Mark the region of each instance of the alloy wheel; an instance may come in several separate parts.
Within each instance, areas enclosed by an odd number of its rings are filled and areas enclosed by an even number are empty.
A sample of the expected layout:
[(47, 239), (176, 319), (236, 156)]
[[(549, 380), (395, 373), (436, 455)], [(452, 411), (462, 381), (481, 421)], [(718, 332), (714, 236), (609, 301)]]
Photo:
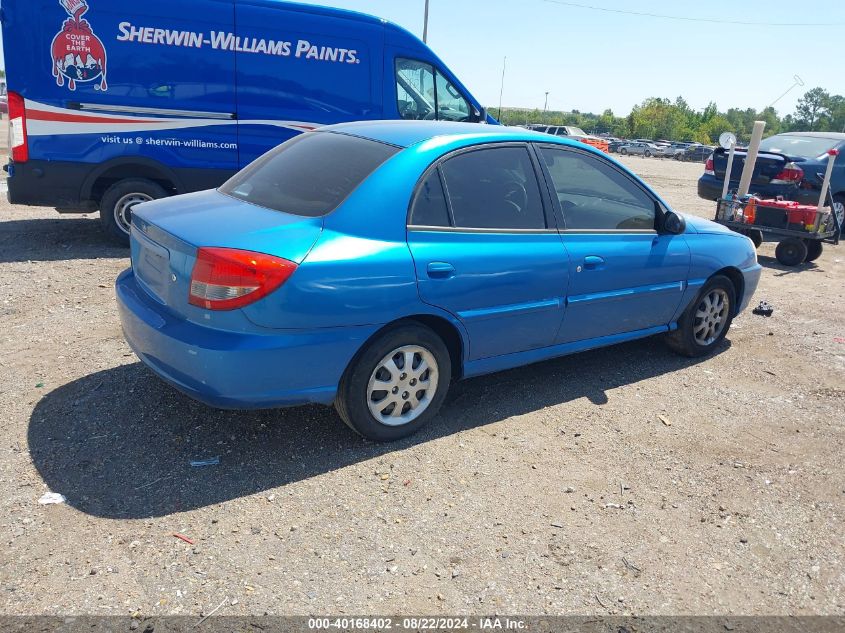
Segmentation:
[(715, 288), (702, 298), (697, 307), (693, 324), (693, 332), (695, 341), (698, 345), (705, 346), (711, 345), (721, 335), (727, 323), (730, 306), (730, 300), (726, 291), (720, 288)]
[(437, 361), (430, 351), (418, 345), (407, 345), (398, 348), (386, 355), (376, 366), (369, 380), (367, 390), (367, 403), (370, 412), (377, 421), (388, 426), (400, 426), (411, 422), (420, 416), (430, 405), (437, 389), (439, 376)]

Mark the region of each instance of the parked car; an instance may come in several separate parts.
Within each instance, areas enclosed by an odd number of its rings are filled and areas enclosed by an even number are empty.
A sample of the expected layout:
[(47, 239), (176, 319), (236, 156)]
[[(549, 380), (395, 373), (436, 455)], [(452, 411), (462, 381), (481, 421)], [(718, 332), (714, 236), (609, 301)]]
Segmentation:
[(609, 144), (607, 140), (597, 136), (589, 135), (580, 128), (572, 126), (546, 125), (529, 125), (528, 129), (557, 136), (566, 137), (586, 144), (592, 146), (601, 151), (607, 153)]
[(663, 147), (661, 150), (660, 156), (667, 158), (679, 159), (684, 153), (686, 149), (694, 144), (687, 142), (673, 142)]
[[(789, 132), (768, 137), (762, 140), (749, 191), (763, 198), (774, 198), (778, 196), (804, 204), (814, 205), (818, 204), (822, 179), (828, 164), (828, 152), (836, 149), (839, 153), (835, 160), (829, 188), (841, 223), (845, 209), (845, 134), (829, 132)], [(704, 173), (698, 182), (698, 193), (700, 197), (713, 201), (721, 195), (727, 164), (727, 151), (721, 148), (714, 151), (712, 160), (707, 161)], [(744, 163), (746, 152), (740, 149), (736, 151), (731, 174), (730, 189), (737, 190)]]
[(710, 146), (702, 145), (693, 145), (685, 150), (682, 160), (690, 162), (705, 162), (712, 154), (715, 148)]
[(678, 215), (635, 175), (596, 150), (563, 138), (513, 128), (437, 122), (360, 122), (322, 128), (286, 141), (217, 189), (138, 205), (132, 219), (131, 266), (115, 282), (123, 331), (132, 349), (149, 368), (189, 396), (218, 407), (249, 408), (334, 403), (342, 419), (366, 438), (391, 441), (417, 431), (436, 414), (453, 379), (476, 376), (600, 346), (663, 333), (678, 352), (696, 357), (719, 347), (735, 315), (747, 306), (761, 274), (752, 241), (708, 220)]
[(627, 155), (629, 154), (634, 155), (641, 155), (645, 157), (650, 157), (659, 155), (661, 149), (652, 143), (635, 142), (620, 146), (619, 151), (620, 154)]
[(136, 202), (215, 187), (273, 147), (303, 131), (328, 124), (369, 119), (438, 119), (496, 123), (433, 51), (408, 31), (381, 19), (351, 11), (270, 0), (181, 0), (177, 2), (3, 0), (1, 20), (13, 134), (8, 172), (8, 196), (11, 203), (55, 207), (62, 213), (99, 212), (104, 228), (113, 238), (128, 244), (131, 210)]
[(617, 140), (610, 141), (608, 145), (608, 151), (612, 153), (617, 152), (623, 146), (631, 143), (631, 141), (623, 139), (615, 139)]

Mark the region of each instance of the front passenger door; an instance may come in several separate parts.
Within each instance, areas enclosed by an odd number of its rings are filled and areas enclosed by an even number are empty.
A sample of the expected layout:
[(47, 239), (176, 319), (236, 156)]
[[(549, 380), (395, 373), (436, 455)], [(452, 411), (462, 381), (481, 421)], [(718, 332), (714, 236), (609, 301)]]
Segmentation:
[(558, 146), (542, 146), (539, 152), (562, 217), (561, 237), (570, 255), (570, 283), (564, 321), (555, 343), (565, 343), (660, 327), (669, 324), (678, 308), (685, 289), (690, 263), (690, 251), (683, 235), (662, 234), (657, 231), (659, 203), (651, 194), (624, 171), (609, 161), (586, 151)]

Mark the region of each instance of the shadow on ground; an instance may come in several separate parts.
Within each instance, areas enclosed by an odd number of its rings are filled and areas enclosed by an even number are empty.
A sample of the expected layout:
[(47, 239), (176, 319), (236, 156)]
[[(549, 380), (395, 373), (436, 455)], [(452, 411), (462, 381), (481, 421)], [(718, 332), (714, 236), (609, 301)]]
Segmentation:
[(0, 222), (0, 263), (35, 261), (61, 261), (75, 259), (126, 258), (130, 255), (128, 248), (120, 246), (110, 239), (102, 229), (97, 214), (84, 217), (61, 217), (57, 212), (55, 219), (33, 219), (11, 220)]
[[(584, 397), (598, 406), (607, 402), (606, 391), (676, 371), (699, 361), (678, 356), (665, 349), (660, 339), (653, 338), (555, 360), (454, 384), (440, 415), (426, 429), (411, 438), (391, 444), (375, 444), (362, 440), (342, 423), (332, 408), (316, 406), (264, 411), (223, 411), (209, 408), (190, 399), (160, 381), (138, 362), (88, 375), (50, 392), (37, 404), (31, 417), (28, 435), (30, 456), (49, 489), (66, 495), (69, 505), (92, 515), (114, 518), (143, 518), (185, 511), (272, 489), (431, 440)], [(196, 468), (189, 461), (220, 456), (220, 465)], [(731, 345), (725, 341), (719, 353)]]
[(762, 255), (758, 255), (758, 262), (762, 266), (769, 269), (779, 271), (775, 276), (782, 276), (790, 274), (816, 272), (823, 272), (823, 269), (818, 266), (815, 262), (806, 262), (793, 266), (786, 266), (782, 264), (774, 257)]

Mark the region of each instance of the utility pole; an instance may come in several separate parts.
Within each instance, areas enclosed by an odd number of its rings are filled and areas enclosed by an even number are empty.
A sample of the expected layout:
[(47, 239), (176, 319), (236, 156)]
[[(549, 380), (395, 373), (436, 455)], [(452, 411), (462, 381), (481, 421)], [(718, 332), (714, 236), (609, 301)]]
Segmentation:
[(423, 42), (427, 43), (428, 26), (429, 14), (429, 0), (425, 0), (424, 19)]
[(543, 114), (543, 120), (545, 123), (548, 103), (548, 99), (549, 91), (545, 91), (545, 100)]
[(498, 111), (498, 119), (501, 123), (502, 106), (502, 102), (504, 83), (507, 57), (505, 55), (503, 62), (503, 66), (501, 83), (500, 90), (500, 95)]

